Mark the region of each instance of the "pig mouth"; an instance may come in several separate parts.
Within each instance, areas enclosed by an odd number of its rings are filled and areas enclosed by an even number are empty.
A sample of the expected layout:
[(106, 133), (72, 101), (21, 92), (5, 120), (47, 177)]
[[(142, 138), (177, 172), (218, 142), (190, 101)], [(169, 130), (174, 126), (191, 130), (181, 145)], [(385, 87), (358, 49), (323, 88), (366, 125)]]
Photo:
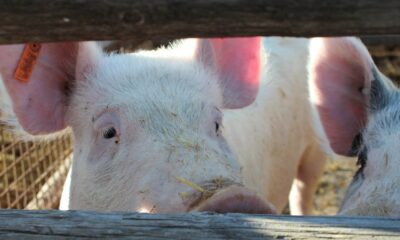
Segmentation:
[(241, 184), (235, 183), (226, 179), (225, 181), (220, 181), (218, 185), (214, 182), (202, 184), (203, 192), (197, 192), (193, 193), (186, 203), (188, 212), (195, 211), (203, 211), (221, 213), (239, 213), (262, 214), (276, 214), (276, 210), (273, 205), (265, 201), (253, 191), (245, 187)]
[(239, 184), (227, 179), (214, 179), (214, 180), (206, 182), (199, 184), (200, 190), (198, 188), (197, 190), (192, 192), (185, 198), (184, 203), (187, 207), (188, 206), (187, 210), (190, 211), (195, 208), (203, 202), (209, 199), (215, 194), (219, 191), (233, 185), (238, 186), (242, 186), (242, 184)]

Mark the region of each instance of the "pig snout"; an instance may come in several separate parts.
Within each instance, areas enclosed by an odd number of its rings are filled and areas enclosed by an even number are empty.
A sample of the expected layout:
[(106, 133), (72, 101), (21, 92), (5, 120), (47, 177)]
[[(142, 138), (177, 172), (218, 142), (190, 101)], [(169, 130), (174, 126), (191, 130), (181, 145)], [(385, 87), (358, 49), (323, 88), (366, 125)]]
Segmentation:
[(205, 200), (199, 203), (190, 210), (195, 211), (203, 211), (221, 213), (240, 213), (263, 214), (276, 214), (275, 207), (271, 204), (265, 201), (261, 198), (253, 191), (245, 187), (239, 186), (230, 186), (216, 192), (212, 196)]

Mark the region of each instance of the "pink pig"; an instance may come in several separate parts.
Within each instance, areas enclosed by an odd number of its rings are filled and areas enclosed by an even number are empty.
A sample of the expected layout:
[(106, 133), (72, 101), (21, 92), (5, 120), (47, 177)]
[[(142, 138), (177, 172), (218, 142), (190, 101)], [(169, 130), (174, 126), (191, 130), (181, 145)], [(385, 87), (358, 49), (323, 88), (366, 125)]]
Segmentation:
[(169, 49), (131, 54), (106, 56), (92, 43), (71, 43), (43, 44), (42, 51), (29, 83), (23, 84), (14, 79), (13, 73), (22, 50), (22, 45), (0, 46), (0, 71), (11, 98), (18, 121), (27, 132), (34, 135), (44, 135), (56, 132), (71, 126), (75, 140), (73, 164), (64, 190), (61, 209), (77, 209), (111, 211), (119, 210), (152, 212), (203, 211), (265, 213), (280, 212), (286, 204), (291, 187), (290, 200), (292, 214), (310, 213), (312, 197), (323, 168), (325, 157), (313, 129), (311, 109), (308, 101), (306, 61), (308, 56), (308, 43), (307, 39), (273, 38), (232, 38), (234, 39), (186, 40)]
[(357, 163), (360, 167), (348, 189), (340, 210), (338, 214), (351, 215), (400, 216), (400, 175), (399, 171), (400, 161), (399, 153), (400, 143), (400, 123), (400, 92), (377, 68), (366, 48), (359, 39), (349, 37), (347, 38), (317, 38), (312, 40), (310, 44), (310, 61), (309, 65), (310, 77), (310, 92), (316, 118), (315, 125), (321, 139), (327, 139), (324, 149), (342, 155), (359, 157)]

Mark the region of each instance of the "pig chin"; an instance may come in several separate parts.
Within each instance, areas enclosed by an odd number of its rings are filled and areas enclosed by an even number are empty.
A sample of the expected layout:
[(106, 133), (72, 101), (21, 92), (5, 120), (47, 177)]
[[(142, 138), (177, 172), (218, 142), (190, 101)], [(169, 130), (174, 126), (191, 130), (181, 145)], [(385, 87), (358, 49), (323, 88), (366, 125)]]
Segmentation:
[[(400, 217), (400, 206), (397, 200), (390, 197), (394, 193), (393, 189), (395, 189), (394, 185), (386, 186), (371, 186), (371, 183), (367, 183), (371, 188), (359, 190), (350, 196), (351, 197), (346, 196), (344, 201), (339, 211), (338, 210), (338, 215), (359, 216), (371, 216)], [(386, 194), (382, 194), (382, 192), (376, 191), (379, 189), (382, 191), (383, 188), (387, 190)]]

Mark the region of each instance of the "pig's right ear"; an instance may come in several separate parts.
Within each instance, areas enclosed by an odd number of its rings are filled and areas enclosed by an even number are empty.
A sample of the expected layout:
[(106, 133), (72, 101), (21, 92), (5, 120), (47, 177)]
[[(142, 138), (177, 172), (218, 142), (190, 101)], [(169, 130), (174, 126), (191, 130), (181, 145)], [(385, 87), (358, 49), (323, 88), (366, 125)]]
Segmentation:
[(242, 108), (252, 103), (255, 99), (258, 93), (260, 76), (261, 62), (261, 58), (260, 54), (261, 48), (261, 37), (249, 37), (247, 38), (224, 38), (204, 39), (198, 40), (198, 46), (196, 54), (197, 59), (206, 66), (215, 71), (218, 75), (219, 83), (223, 92), (223, 103), (225, 108)]
[(57, 43), (43, 44), (32, 73), (28, 82), (24, 83), (14, 78), (14, 74), (25, 45), (4, 45), (0, 46), (0, 73), (2, 77), (8, 93), (12, 101), (13, 110), (19, 122), (25, 131), (33, 135), (46, 134), (66, 128), (65, 117), (69, 91), (75, 80), (84, 77), (85, 73), (91, 71), (99, 58), (100, 52), (93, 43)]
[(373, 61), (366, 48), (359, 39), (348, 37), (346, 38), (316, 38), (311, 40), (310, 45), (310, 56), (308, 68), (309, 72), (309, 84), (310, 98), (318, 113), (325, 133), (330, 143), (330, 147), (338, 154), (349, 156), (353, 154), (351, 150), (353, 141), (365, 125), (370, 109), (382, 107), (385, 102), (384, 97), (387, 90)]

